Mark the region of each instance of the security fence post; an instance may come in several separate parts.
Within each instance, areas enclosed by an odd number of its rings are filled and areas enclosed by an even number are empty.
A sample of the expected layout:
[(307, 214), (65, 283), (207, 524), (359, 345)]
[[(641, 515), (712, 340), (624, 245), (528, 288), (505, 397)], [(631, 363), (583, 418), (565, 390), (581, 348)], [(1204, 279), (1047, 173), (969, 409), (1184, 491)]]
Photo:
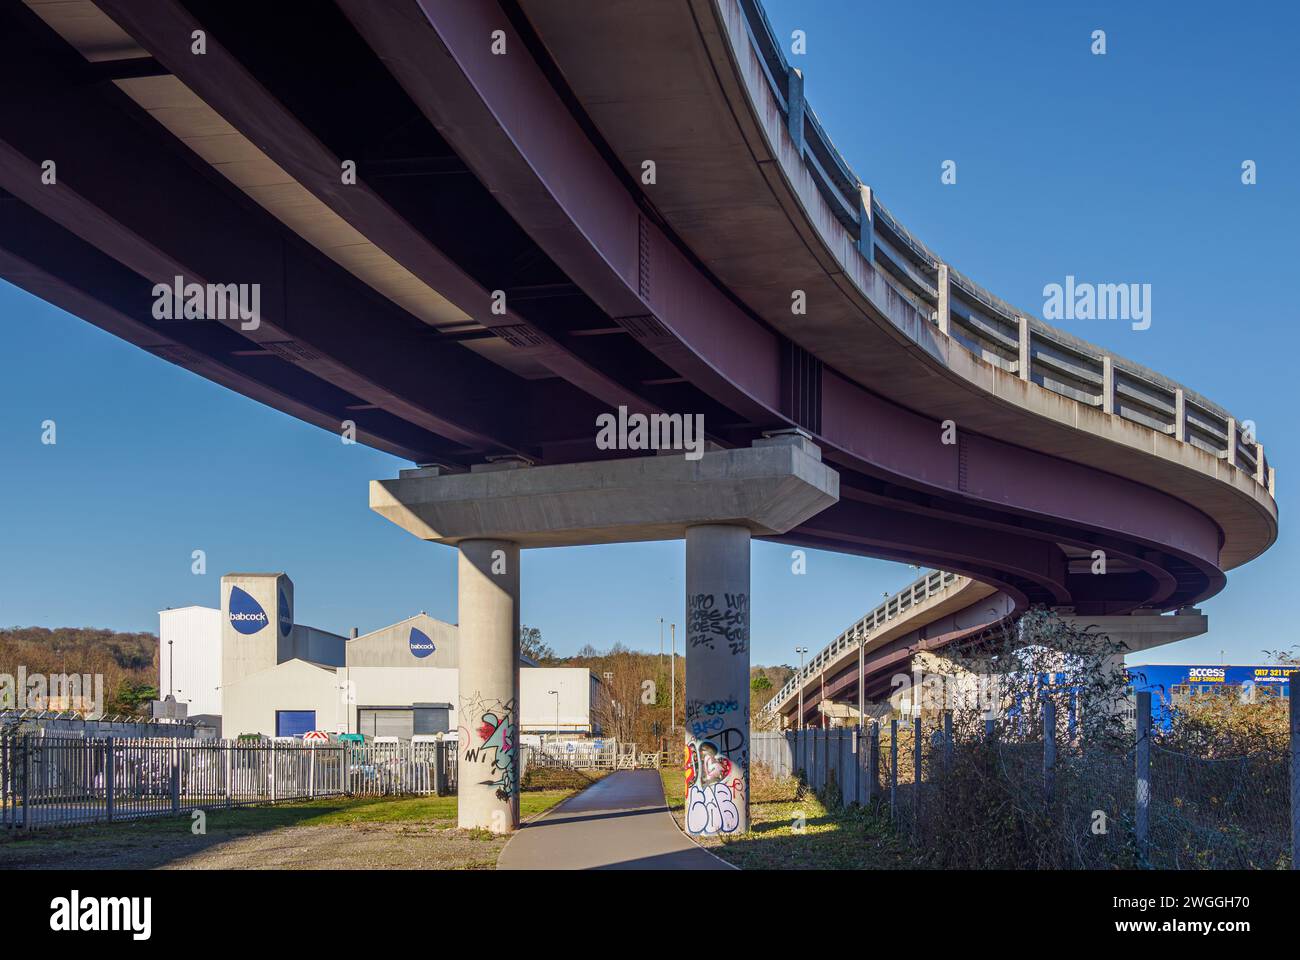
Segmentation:
[(914, 743), (913, 747), (914, 777), (913, 816), (913, 839), (919, 839), (921, 814), (921, 795), (923, 779), (922, 773), (923, 764), (922, 719), (919, 710), (914, 719)]
[(896, 717), (890, 719), (890, 797), (889, 801), (891, 821), (896, 821), (896, 807), (898, 776), (898, 721)]
[(868, 755), (869, 773), (867, 782), (868, 786), (868, 799), (874, 801), (878, 799), (880, 794), (879, 763), (879, 741), (880, 725), (878, 720), (873, 720), (870, 726), (868, 746)]
[(114, 737), (110, 735), (106, 740), (106, 754), (105, 779), (106, 802), (105, 809), (106, 821), (113, 821), (115, 802), (115, 746)]
[(1043, 702), (1042, 720), (1043, 726), (1043, 790), (1045, 803), (1051, 804), (1053, 798), (1056, 756), (1056, 705), (1048, 695)]
[(171, 752), (172, 758), (170, 784), (171, 804), (172, 814), (178, 814), (180, 807), (180, 747), (178, 741), (173, 740)]
[(1137, 737), (1135, 754), (1136, 766), (1136, 791), (1135, 836), (1141, 864), (1145, 866), (1148, 860), (1150, 801), (1150, 744), (1151, 722), (1151, 691), (1141, 691), (1136, 694)]
[(1296, 705), (1299, 699), (1294, 692), (1290, 698), (1289, 709), (1290, 776), (1291, 826), (1291, 870), (1300, 870), (1300, 708)]
[(18, 741), (22, 747), (22, 778), (21, 799), (23, 811), (23, 829), (30, 829), (34, 826), (32, 814), (30, 785), (32, 774), (31, 749), (32, 735), (20, 736)]
[(447, 792), (446, 742), (437, 742), (435, 746), (435, 794), (443, 797)]

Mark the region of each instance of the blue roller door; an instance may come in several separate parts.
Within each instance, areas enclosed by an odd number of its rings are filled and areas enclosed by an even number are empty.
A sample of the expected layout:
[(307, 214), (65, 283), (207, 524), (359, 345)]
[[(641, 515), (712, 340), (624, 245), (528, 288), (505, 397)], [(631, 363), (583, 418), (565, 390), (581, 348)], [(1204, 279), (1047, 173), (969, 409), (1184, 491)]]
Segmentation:
[(316, 729), (315, 711), (310, 710), (304, 711), (284, 710), (276, 712), (276, 735), (284, 737), (301, 735), (306, 732)]

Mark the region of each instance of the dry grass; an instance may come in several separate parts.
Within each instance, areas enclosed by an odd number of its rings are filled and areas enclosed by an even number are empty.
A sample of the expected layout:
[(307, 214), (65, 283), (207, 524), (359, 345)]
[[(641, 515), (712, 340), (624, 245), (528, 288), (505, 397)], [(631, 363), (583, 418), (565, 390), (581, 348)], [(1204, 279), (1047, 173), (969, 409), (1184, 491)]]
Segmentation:
[[(830, 808), (792, 778), (773, 778), (764, 767), (756, 766), (751, 772), (750, 797), (751, 831), (740, 836), (699, 838), (702, 845), (725, 860), (745, 869), (905, 869), (913, 866), (906, 843), (896, 833), (886, 816), (874, 810)], [(668, 805), (679, 825), (683, 824), (684, 772), (678, 768), (661, 771)]]

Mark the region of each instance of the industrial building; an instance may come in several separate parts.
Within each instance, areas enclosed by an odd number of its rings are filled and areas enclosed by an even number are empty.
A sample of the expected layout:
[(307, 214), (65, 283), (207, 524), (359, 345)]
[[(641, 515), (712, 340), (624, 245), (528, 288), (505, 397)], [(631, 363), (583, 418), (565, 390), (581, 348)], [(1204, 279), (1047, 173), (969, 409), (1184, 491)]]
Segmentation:
[[(160, 611), (159, 691), (185, 707), (186, 714), (228, 738), (249, 734), (293, 736), (314, 730), (401, 738), (458, 731), (459, 628), (422, 613), (377, 630), (349, 638), (295, 622), (293, 614), (294, 585), (285, 573), (230, 573), (221, 579), (221, 609), (194, 606)], [(544, 667), (520, 658), (520, 733), (584, 736), (600, 734), (591, 714), (600, 692), (598, 679), (586, 668)]]

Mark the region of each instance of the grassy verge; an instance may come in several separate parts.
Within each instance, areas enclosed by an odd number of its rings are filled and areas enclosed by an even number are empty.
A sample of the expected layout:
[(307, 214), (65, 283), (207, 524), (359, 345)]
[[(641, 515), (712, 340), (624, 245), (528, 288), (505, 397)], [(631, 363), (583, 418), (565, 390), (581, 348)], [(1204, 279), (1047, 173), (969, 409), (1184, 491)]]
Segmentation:
[[(99, 868), (222, 867), (236, 869), (262, 866), (292, 868), (365, 867), (492, 868), (505, 838), (483, 831), (462, 831), (456, 828), (456, 797), (411, 797), (331, 798), (206, 812), (201, 835), (193, 832), (195, 820), (189, 813), (113, 824), (0, 832), (0, 868)], [(521, 818), (538, 815), (593, 782), (594, 778), (570, 778), (568, 783), (543, 782), (559, 778), (540, 778), (524, 787), (520, 796)]]
[[(889, 822), (888, 816), (875, 809), (829, 807), (793, 779), (774, 779), (757, 767), (751, 772), (750, 833), (734, 837), (716, 836), (697, 839), (713, 853), (743, 869), (904, 869), (914, 866), (908, 845)], [(678, 768), (661, 770), (668, 807), (681, 826), (684, 815), (684, 772)]]

